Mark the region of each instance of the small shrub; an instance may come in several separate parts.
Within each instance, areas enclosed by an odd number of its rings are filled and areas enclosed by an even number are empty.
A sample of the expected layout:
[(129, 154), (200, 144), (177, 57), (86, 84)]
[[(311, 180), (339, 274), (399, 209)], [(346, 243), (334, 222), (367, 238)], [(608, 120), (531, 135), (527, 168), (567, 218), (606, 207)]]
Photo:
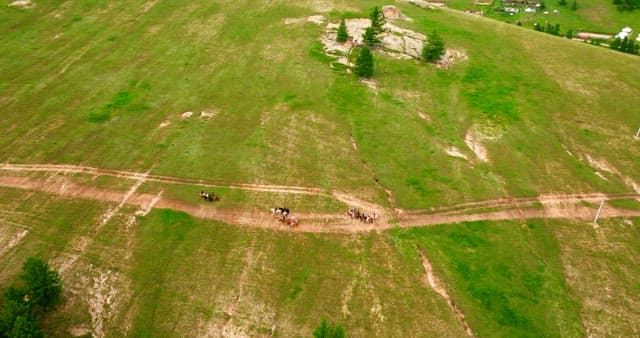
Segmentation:
[(435, 30), (428, 36), (428, 41), (423, 48), (422, 53), (422, 57), (425, 61), (433, 63), (437, 62), (444, 55), (445, 51), (445, 42)]

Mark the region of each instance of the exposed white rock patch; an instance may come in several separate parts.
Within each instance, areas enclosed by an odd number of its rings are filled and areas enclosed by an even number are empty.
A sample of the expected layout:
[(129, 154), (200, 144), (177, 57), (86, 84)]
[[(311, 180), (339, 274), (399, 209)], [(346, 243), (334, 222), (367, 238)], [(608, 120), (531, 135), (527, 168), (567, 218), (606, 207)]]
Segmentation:
[(456, 147), (454, 146), (450, 146), (452, 147), (445, 148), (445, 152), (450, 156), (466, 160), (469, 158)]
[(284, 24), (287, 25), (289, 25), (301, 23), (305, 21), (305, 18), (285, 18), (284, 20)]
[(408, 3), (424, 8), (435, 8), (444, 7), (446, 3), (442, 2), (432, 2), (421, 0), (396, 0), (400, 2)]
[(205, 111), (201, 111), (200, 116), (201, 119), (205, 119), (207, 120), (211, 118), (216, 116), (217, 115), (217, 111), (209, 112)]
[(181, 118), (184, 119), (190, 118), (193, 114), (194, 113), (190, 111), (186, 111), (188, 112), (185, 112), (181, 114)]
[(11, 7), (26, 8), (30, 8), (35, 6), (35, 3), (30, 0), (16, 0), (12, 2), (7, 6)]
[(473, 151), (478, 159), (484, 162), (489, 162), (489, 158), (487, 150), (481, 142), (477, 134), (474, 131), (470, 130), (465, 134), (465, 143), (471, 151)]
[[(423, 34), (394, 25), (393, 23), (387, 22), (382, 27), (383, 32), (378, 35), (380, 42), (380, 46), (374, 49), (375, 52), (395, 58), (408, 60), (415, 59), (420, 59), (422, 50), (427, 37)], [(336, 39), (339, 23), (328, 23), (324, 34), (320, 37), (325, 53), (329, 56), (340, 58), (350, 54), (351, 50), (355, 47), (364, 46), (364, 41), (363, 36), (366, 30), (371, 24), (370, 19), (362, 18), (355, 18), (351, 19), (346, 19), (345, 23), (349, 37), (349, 40), (345, 42), (337, 42)], [(455, 61), (468, 58), (463, 52), (451, 49), (447, 49), (444, 56), (437, 64), (438, 67), (446, 69), (452, 65)], [(402, 18), (402, 14), (392, 6), (386, 9), (390, 16)]]
[(321, 25), (325, 23), (325, 17), (322, 15), (312, 15), (307, 18), (306, 21), (312, 23), (319, 25)]
[(382, 6), (382, 13), (385, 19), (390, 20), (404, 20), (411, 21), (413, 20), (407, 17), (402, 13), (400, 9), (395, 6), (392, 5)]

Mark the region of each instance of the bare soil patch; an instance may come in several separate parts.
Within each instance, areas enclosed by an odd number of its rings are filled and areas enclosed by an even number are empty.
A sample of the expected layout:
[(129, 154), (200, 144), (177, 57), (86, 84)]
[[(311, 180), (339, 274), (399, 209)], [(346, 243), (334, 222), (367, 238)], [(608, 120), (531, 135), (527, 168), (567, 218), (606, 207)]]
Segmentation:
[(463, 61), (469, 59), (466, 53), (460, 50), (458, 50), (447, 48), (444, 55), (442, 57), (436, 64), (438, 68), (445, 69), (449, 69), (453, 65), (458, 62)]
[(469, 158), (456, 147), (455, 146), (451, 146), (446, 148), (445, 147), (445, 152), (450, 156), (466, 160)]
[(157, 4), (159, 0), (151, 0), (146, 2), (143, 7), (143, 12), (145, 13), (149, 11), (151, 9)]
[(20, 243), (25, 236), (30, 232), (26, 229), (22, 229), (12, 235), (5, 231), (0, 232), (0, 257), (2, 256)]
[(411, 19), (405, 16), (400, 9), (395, 6), (391, 5), (387, 5), (382, 7), (382, 13), (385, 19), (390, 20), (406, 20), (411, 21)]

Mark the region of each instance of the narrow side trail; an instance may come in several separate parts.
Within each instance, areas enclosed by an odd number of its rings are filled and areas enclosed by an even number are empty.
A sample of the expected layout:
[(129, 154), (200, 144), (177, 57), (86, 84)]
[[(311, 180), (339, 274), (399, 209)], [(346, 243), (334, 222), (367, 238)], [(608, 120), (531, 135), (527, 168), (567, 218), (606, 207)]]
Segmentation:
[[(594, 208), (584, 206), (583, 202), (632, 198), (640, 198), (640, 194), (632, 193), (605, 194), (601, 193), (566, 194), (546, 194), (534, 197), (497, 199), (472, 202), (428, 210), (415, 210), (409, 211), (398, 209), (391, 211), (377, 204), (363, 200), (342, 192), (334, 191), (330, 193), (323, 189), (308, 187), (234, 183), (226, 185), (218, 182), (164, 176), (133, 172), (119, 171), (72, 165), (24, 164), (0, 164), (0, 170), (23, 172), (79, 173), (90, 175), (103, 175), (135, 181), (150, 181), (172, 184), (191, 185), (195, 187), (220, 187), (253, 191), (292, 194), (303, 194), (333, 198), (345, 204), (378, 214), (378, 219), (372, 224), (366, 224), (348, 217), (345, 213), (329, 213), (295, 212), (300, 221), (300, 225), (296, 227), (289, 227), (280, 222), (266, 210), (238, 210), (228, 209), (220, 210), (210, 203), (192, 204), (166, 198), (160, 194), (140, 193), (134, 190), (122, 192), (81, 185), (63, 177), (57, 180), (12, 176), (0, 176), (0, 186), (35, 191), (40, 191), (62, 196), (113, 202), (147, 208), (168, 208), (185, 212), (196, 217), (215, 220), (230, 224), (274, 229), (291, 232), (346, 233), (380, 231), (396, 227), (400, 228), (477, 221), (518, 220), (536, 218), (559, 218), (592, 220), (596, 212)], [(607, 206), (601, 211), (600, 218), (640, 216), (640, 210), (624, 210)], [(395, 217), (395, 222), (388, 221)]]

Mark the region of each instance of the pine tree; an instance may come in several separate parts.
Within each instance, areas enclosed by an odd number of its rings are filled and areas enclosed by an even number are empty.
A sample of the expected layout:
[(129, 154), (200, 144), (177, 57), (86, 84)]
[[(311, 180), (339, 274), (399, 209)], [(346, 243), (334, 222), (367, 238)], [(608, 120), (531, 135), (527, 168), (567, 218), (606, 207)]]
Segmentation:
[(22, 268), (22, 272), (20, 276), (24, 283), (25, 287), (25, 291), (29, 298), (29, 303), (46, 309), (50, 309), (61, 302), (60, 296), (62, 289), (61, 280), (58, 272), (49, 268), (48, 263), (39, 258), (33, 257), (28, 257)]
[(367, 27), (363, 35), (363, 40), (366, 45), (370, 47), (371, 47), (379, 43), (380, 41), (377, 37), (372, 27)]
[(576, 11), (578, 8), (577, 0), (574, 0), (570, 8), (571, 10)]
[(619, 50), (623, 52), (626, 52), (628, 47), (627, 48), (629, 39), (626, 37), (622, 40)]
[(425, 61), (434, 63), (438, 61), (444, 55), (445, 51), (445, 42), (435, 30), (430, 34), (429, 34), (427, 43), (424, 46), (422, 52), (422, 57)]
[(385, 24), (385, 20), (382, 12), (378, 6), (374, 7), (371, 13), (370, 12), (371, 27), (373, 30), (373, 34), (377, 35), (383, 32), (382, 26)]
[(560, 0), (558, 4), (561, 6), (565, 6), (567, 5), (567, 1), (565, 0)]
[(345, 338), (345, 333), (344, 328), (339, 324), (333, 326), (327, 323), (327, 321), (323, 319), (320, 326), (313, 331), (314, 338)]
[(349, 37), (345, 21), (346, 20), (342, 19), (338, 28), (336, 39), (337, 42), (341, 42), (342, 43), (346, 42), (349, 38)]
[(365, 46), (360, 52), (356, 60), (355, 70), (355, 74), (360, 77), (369, 78), (373, 76), (374, 70), (374, 63), (373, 56), (369, 48)]
[(616, 50), (620, 50), (621, 44), (621, 40), (617, 37), (611, 42), (610, 47), (610, 49)]
[(572, 39), (573, 39), (574, 35), (573, 31), (571, 29), (567, 31), (565, 36), (567, 37), (565, 38)]

